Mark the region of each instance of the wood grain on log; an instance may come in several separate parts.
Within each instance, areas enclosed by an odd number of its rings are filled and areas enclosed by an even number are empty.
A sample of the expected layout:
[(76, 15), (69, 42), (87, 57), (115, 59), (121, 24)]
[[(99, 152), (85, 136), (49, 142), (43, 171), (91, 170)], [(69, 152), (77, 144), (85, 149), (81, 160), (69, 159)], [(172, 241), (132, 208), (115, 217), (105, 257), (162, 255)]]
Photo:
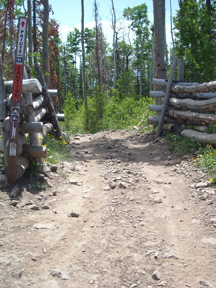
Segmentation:
[(47, 156), (47, 148), (43, 146), (35, 145), (24, 144), (23, 147), (23, 154), (24, 152), (27, 156), (35, 158), (46, 158)]
[(208, 144), (216, 144), (216, 134), (210, 134), (197, 131), (189, 129), (185, 129), (187, 130), (183, 130), (181, 133), (182, 136), (185, 137), (193, 139), (201, 143)]
[(170, 105), (179, 109), (186, 110), (190, 110), (199, 112), (210, 111), (214, 110), (215, 107), (216, 109), (216, 98), (214, 99), (202, 100), (198, 101), (190, 99), (183, 99), (171, 98), (170, 97), (169, 102)]
[[(42, 87), (39, 81), (35, 78), (30, 78), (32, 79), (23, 79), (22, 86), (22, 93), (38, 93), (42, 92)], [(5, 84), (5, 89), (7, 94), (9, 94), (13, 92), (13, 80), (9, 81), (7, 81), (3, 84)]]
[(205, 124), (211, 124), (216, 125), (216, 115), (212, 114), (205, 114), (201, 113), (184, 111), (171, 110), (166, 112), (166, 116), (173, 118), (179, 121), (184, 121), (188, 123), (191, 123), (191, 125), (202, 125), (202, 123)]
[(216, 81), (211, 81), (213, 82), (204, 83), (196, 85), (190, 86), (186, 86), (176, 85), (172, 86), (172, 89), (171, 89), (173, 93), (190, 93), (205, 92), (216, 91)]

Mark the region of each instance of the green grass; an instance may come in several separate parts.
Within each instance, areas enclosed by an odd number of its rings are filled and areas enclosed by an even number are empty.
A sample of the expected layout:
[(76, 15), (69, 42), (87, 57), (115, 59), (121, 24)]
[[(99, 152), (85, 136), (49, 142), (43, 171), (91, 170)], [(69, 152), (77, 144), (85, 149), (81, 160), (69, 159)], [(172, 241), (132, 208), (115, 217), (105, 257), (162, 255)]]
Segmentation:
[(63, 138), (59, 140), (53, 135), (52, 134), (48, 134), (44, 141), (44, 146), (48, 147), (47, 148), (47, 155), (46, 162), (52, 164), (56, 164), (56, 163), (65, 161), (66, 162), (70, 161), (71, 157), (69, 153), (68, 146), (69, 138), (67, 137), (66, 136), (64, 140)]
[(189, 154), (196, 164), (199, 167), (208, 175), (209, 179), (209, 184), (215, 186), (216, 184), (216, 147), (212, 145), (208, 145), (202, 144), (192, 139), (182, 137), (182, 136), (176, 134), (168, 133), (166, 137), (165, 138), (165, 142), (169, 148), (169, 150), (177, 156), (180, 157)]

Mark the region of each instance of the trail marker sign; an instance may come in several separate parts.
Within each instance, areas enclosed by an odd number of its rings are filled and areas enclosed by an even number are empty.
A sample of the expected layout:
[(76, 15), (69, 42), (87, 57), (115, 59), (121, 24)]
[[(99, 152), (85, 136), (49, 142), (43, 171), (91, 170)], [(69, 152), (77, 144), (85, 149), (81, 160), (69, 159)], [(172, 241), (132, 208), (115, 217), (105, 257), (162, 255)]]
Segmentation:
[(14, 184), (17, 179), (17, 171), (18, 145), (19, 123), (20, 114), (21, 98), (22, 84), (23, 70), (25, 50), (26, 45), (27, 25), (27, 18), (19, 17), (18, 29), (17, 42), (15, 60), (14, 74), (13, 87), (13, 93), (11, 105), (10, 120), (9, 144), (8, 147), (8, 157), (7, 178), (9, 183)]

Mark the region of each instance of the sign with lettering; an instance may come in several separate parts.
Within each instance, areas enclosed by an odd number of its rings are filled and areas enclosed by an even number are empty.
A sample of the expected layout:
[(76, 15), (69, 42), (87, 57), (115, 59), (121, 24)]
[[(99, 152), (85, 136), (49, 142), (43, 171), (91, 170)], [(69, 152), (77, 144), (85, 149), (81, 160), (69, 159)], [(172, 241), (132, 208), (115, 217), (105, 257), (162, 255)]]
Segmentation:
[(17, 42), (15, 60), (14, 74), (13, 89), (13, 93), (11, 106), (10, 121), (9, 143), (8, 148), (8, 160), (7, 175), (8, 181), (12, 184), (16, 182), (17, 176), (16, 177), (17, 171), (17, 152), (19, 128), (20, 109), (21, 101), (22, 83), (23, 69), (25, 50), (26, 45), (27, 23), (27, 19), (20, 16), (18, 26)]

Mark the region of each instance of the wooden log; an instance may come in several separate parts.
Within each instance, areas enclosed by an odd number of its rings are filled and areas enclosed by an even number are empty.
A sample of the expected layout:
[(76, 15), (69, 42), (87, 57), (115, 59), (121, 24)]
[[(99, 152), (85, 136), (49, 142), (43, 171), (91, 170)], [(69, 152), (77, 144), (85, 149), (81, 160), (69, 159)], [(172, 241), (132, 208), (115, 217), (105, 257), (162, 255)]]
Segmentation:
[[(24, 122), (20, 124), (19, 130), (23, 133), (39, 133), (43, 131), (43, 123), (41, 122)], [(3, 125), (3, 129), (7, 132), (9, 132), (10, 126), (10, 117), (7, 117), (4, 122)]]
[(59, 140), (63, 138), (63, 135), (61, 129), (59, 125), (58, 119), (55, 112), (54, 108), (53, 103), (51, 100), (46, 83), (43, 75), (39, 64), (37, 63), (35, 63), (35, 68), (38, 75), (39, 80), (42, 85), (42, 94), (44, 97), (49, 113), (51, 117), (53, 126), (56, 132), (56, 135)]
[(59, 121), (65, 121), (65, 117), (64, 114), (59, 113), (58, 115), (57, 113), (57, 117)]
[(187, 98), (195, 100), (206, 100), (216, 98), (216, 93), (210, 92), (206, 93), (200, 93), (192, 94), (186, 93), (182, 94), (178, 93), (178, 94), (171, 93), (171, 98), (173, 97), (177, 97), (179, 99), (187, 99)]
[(41, 95), (35, 99), (34, 98), (33, 105), (34, 110), (36, 110), (40, 108), (43, 103), (44, 99), (42, 95)]
[(35, 112), (35, 122), (39, 122), (46, 114), (47, 113), (47, 109), (45, 108), (41, 108)]
[(198, 112), (213, 111), (215, 111), (216, 105), (216, 98), (206, 100), (202, 100), (198, 101), (190, 99), (184, 99), (170, 98), (169, 101), (169, 105), (182, 110), (190, 110)]
[(161, 98), (165, 97), (165, 92), (161, 91), (150, 91), (150, 97), (153, 98)]
[[(150, 124), (155, 125), (159, 123), (160, 116), (149, 116), (148, 119), (148, 124)], [(178, 122), (171, 118), (167, 117), (166, 118), (165, 116), (164, 121), (165, 124), (170, 123), (177, 123), (178, 125)]]
[(182, 136), (185, 137), (196, 140), (197, 141), (201, 143), (208, 144), (216, 144), (216, 134), (210, 134), (197, 131), (189, 129), (185, 129), (187, 130), (183, 130), (181, 133)]
[(47, 148), (43, 146), (35, 145), (24, 144), (23, 147), (23, 153), (29, 157), (36, 158), (47, 158)]
[(166, 112), (166, 116), (167, 116), (176, 120), (180, 121), (184, 121), (191, 124), (191, 125), (195, 125), (210, 124), (216, 125), (216, 115), (212, 114), (205, 114), (201, 113), (184, 111), (171, 110)]
[[(168, 81), (169, 80), (161, 79), (153, 78), (152, 84), (156, 85), (165, 86), (167, 85)], [(174, 84), (175, 82), (175, 86), (190, 86), (197, 85), (200, 83), (194, 82), (185, 82), (173, 81)]]
[(1, 68), (0, 69), (0, 121), (3, 121), (6, 117), (6, 109), (5, 94), (5, 90), (3, 78)]
[(205, 92), (216, 91), (216, 81), (211, 81), (213, 82), (204, 83), (196, 85), (188, 86), (190, 87), (177, 85), (172, 86), (172, 92), (175, 93), (190, 93)]
[(43, 125), (43, 132), (39, 134), (40, 142), (40, 144), (42, 144), (47, 135), (53, 131), (53, 125), (51, 123), (47, 123)]
[(163, 104), (161, 113), (160, 118), (158, 125), (157, 134), (156, 132), (156, 137), (160, 137), (162, 135), (163, 129), (163, 125), (165, 114), (167, 107), (169, 99), (171, 89), (172, 81), (174, 76), (175, 68), (176, 70), (177, 61), (178, 60), (174, 59), (171, 69), (170, 76), (169, 74), (169, 79), (167, 84), (166, 93)]
[(0, 140), (0, 152), (4, 153), (4, 147), (3, 142), (4, 141)]
[[(39, 81), (35, 78), (30, 78), (32, 79), (23, 79), (22, 86), (22, 93), (38, 93), (42, 92), (42, 87)], [(7, 94), (9, 94), (13, 92), (13, 80), (9, 81), (7, 81), (3, 84), (5, 84), (5, 89)]]
[(153, 78), (152, 84), (154, 85), (165, 86), (167, 85), (167, 80), (163, 79), (161, 79)]
[(149, 110), (152, 111), (157, 112), (161, 112), (162, 110), (163, 105), (149, 105)]
[(29, 161), (26, 157), (22, 156), (19, 156), (17, 160), (18, 160), (17, 163), (17, 179), (21, 178), (27, 169), (28, 169), (29, 165)]

